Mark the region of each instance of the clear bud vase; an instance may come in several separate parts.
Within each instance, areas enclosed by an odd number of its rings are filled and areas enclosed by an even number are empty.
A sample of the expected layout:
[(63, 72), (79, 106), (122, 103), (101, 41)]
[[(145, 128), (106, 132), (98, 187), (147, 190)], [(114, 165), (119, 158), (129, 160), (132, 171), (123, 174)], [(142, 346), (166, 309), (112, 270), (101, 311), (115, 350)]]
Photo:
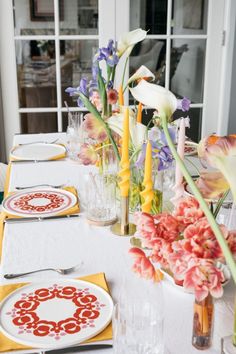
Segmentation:
[(209, 294), (204, 300), (200, 301), (195, 300), (194, 305), (193, 331), (192, 340), (192, 345), (199, 350), (203, 350), (207, 349), (211, 346), (212, 340), (213, 319), (214, 307), (212, 296)]

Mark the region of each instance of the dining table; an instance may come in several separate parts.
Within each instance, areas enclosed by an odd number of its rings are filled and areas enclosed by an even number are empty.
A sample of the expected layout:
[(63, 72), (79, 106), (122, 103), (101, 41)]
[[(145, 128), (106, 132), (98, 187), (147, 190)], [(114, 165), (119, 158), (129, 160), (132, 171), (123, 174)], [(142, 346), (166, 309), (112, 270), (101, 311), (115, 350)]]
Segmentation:
[[(130, 237), (122, 237), (114, 235), (111, 231), (109, 226), (97, 226), (87, 222), (85, 213), (86, 203), (86, 175), (95, 170), (95, 166), (85, 166), (67, 157), (53, 161), (12, 161), (10, 171), (8, 185), (8, 193), (17, 192), (16, 186), (30, 186), (43, 184), (72, 186), (76, 188), (79, 197), (81, 210), (78, 217), (68, 218), (49, 219), (36, 222), (29, 220), (27, 222), (5, 223), (2, 247), (0, 274), (1, 285), (22, 282), (35, 283), (43, 280), (72, 279), (102, 272), (105, 275), (114, 304), (118, 301), (124, 277), (128, 277), (133, 275), (131, 268), (132, 262), (129, 255), (130, 243)], [(170, 280), (164, 277), (162, 282), (164, 303), (164, 332), (165, 354), (195, 354), (200, 352), (191, 345), (192, 334), (194, 295), (176, 287)], [(213, 339), (211, 348), (205, 350), (205, 354), (221, 354), (221, 338), (232, 333), (233, 325), (235, 286), (231, 279), (225, 287), (223, 297), (215, 300), (215, 309)], [(57, 141), (57, 143), (66, 144), (66, 133), (47, 133), (43, 134), (15, 134), (12, 146), (37, 142), (50, 142)], [(32, 274), (21, 278), (8, 280), (4, 278), (4, 274), (25, 272), (36, 269), (45, 268), (67, 268), (77, 264), (80, 266), (73, 273), (64, 275), (50, 271)], [(96, 350), (97, 354), (108, 354), (113, 353), (113, 348)], [(11, 351), (11, 353), (36, 353), (37, 349)]]

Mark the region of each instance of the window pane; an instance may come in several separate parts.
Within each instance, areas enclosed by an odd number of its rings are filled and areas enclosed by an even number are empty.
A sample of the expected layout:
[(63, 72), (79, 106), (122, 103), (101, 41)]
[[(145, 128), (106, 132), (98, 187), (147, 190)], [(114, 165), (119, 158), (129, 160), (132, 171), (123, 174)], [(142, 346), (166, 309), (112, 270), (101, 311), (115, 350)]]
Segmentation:
[(141, 1), (134, 0), (130, 0), (130, 29), (133, 30), (137, 28), (141, 28), (149, 31), (148, 34), (166, 34), (167, 20), (167, 0), (139, 0)]
[(17, 40), (15, 44), (16, 48), (16, 57), (18, 81), (18, 85), (19, 103), (21, 108), (32, 107), (57, 107), (56, 84), (55, 52), (55, 45), (54, 41), (25, 41)]
[(179, 110), (176, 111), (173, 116), (173, 119), (176, 119), (181, 117), (185, 117), (189, 116), (190, 120), (190, 128), (188, 128), (186, 129), (186, 133), (187, 137), (198, 143), (201, 138), (201, 134), (202, 114), (202, 109), (200, 108), (192, 108), (187, 112), (183, 112)]
[(52, 112), (48, 113), (24, 113), (20, 115), (21, 123), (21, 133), (43, 133), (56, 132), (58, 131), (57, 122), (57, 113)]
[(62, 101), (66, 100), (69, 106), (75, 106), (76, 102), (71, 99), (68, 94), (65, 93), (65, 89), (70, 86), (77, 87), (82, 77), (86, 77), (89, 81), (92, 77), (92, 60), (94, 55), (97, 51), (98, 47), (98, 40), (80, 40), (82, 41), (74, 40), (67, 40), (65, 41), (61, 41), (61, 47), (65, 47), (64, 56), (61, 57), (61, 75), (62, 97)]
[[(54, 34), (54, 0), (13, 0), (14, 10), (15, 31), (15, 35), (37, 35)], [(60, 4), (63, 4), (62, 0)]]
[[(166, 47), (166, 40), (160, 40), (152, 39), (148, 38), (141, 42), (136, 45), (133, 50), (130, 57), (130, 76), (135, 73), (135, 72), (141, 65), (145, 65), (155, 76), (155, 83), (165, 87), (165, 69)], [(131, 96), (130, 101), (132, 105), (133, 101)]]
[(173, 0), (172, 21), (172, 34), (194, 34), (196, 35), (201, 34), (207, 34), (207, 26), (208, 4), (208, 0)]
[(130, 75), (134, 74), (135, 71), (142, 65), (144, 65), (155, 74), (158, 80), (163, 83), (164, 78), (160, 72), (162, 68), (165, 64), (166, 41), (162, 40), (150, 39), (148, 38), (141, 42), (136, 45), (133, 50), (130, 57)]
[(61, 16), (60, 27), (60, 34), (80, 34), (80, 35), (84, 34), (88, 35), (89, 34), (98, 34), (98, 0), (64, 0), (64, 8), (63, 10), (64, 16)]
[(170, 90), (175, 93), (178, 97), (182, 97), (186, 96), (190, 99), (192, 103), (202, 103), (203, 95), (204, 73), (205, 63), (206, 41), (203, 39), (176, 39), (172, 41), (171, 55), (170, 78)]

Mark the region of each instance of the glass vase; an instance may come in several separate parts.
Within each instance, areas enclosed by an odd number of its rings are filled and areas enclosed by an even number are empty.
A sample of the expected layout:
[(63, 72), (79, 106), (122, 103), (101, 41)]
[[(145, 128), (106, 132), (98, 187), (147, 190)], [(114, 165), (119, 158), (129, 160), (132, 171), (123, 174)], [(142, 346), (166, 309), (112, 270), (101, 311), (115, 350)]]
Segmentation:
[(201, 301), (197, 301), (195, 298), (194, 306), (193, 329), (192, 341), (192, 345), (199, 350), (203, 350), (207, 349), (211, 346), (212, 340), (213, 318), (214, 308), (213, 297), (209, 294), (205, 299)]
[[(141, 191), (143, 191), (144, 187), (143, 185), (144, 171), (133, 166), (131, 173), (131, 183), (129, 199), (129, 204), (130, 212), (133, 213), (137, 211), (142, 211), (142, 206), (143, 200), (140, 194)], [(157, 214), (162, 212), (162, 206), (163, 184), (163, 171), (159, 171), (155, 170), (152, 177), (153, 181), (154, 198), (152, 203), (151, 214)]]

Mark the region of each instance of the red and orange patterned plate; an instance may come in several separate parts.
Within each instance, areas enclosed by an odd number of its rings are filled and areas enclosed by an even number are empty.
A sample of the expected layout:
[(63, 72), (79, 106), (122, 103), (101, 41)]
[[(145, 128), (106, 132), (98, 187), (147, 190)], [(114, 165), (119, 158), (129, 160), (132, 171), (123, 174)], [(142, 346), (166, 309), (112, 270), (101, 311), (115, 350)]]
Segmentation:
[(111, 297), (106, 291), (94, 284), (80, 280), (60, 280), (58, 281), (50, 281), (34, 284), (27, 285), (16, 290), (3, 300), (0, 306), (0, 330), (9, 338), (19, 343), (29, 346), (43, 348), (62, 347), (76, 344), (86, 340), (98, 334), (108, 325), (112, 318), (113, 304)]
[(75, 195), (68, 191), (61, 189), (49, 188), (33, 189), (16, 193), (7, 197), (3, 202), (3, 210), (13, 215), (25, 217), (41, 217), (52, 216), (63, 212), (72, 207), (76, 204), (77, 200)]

